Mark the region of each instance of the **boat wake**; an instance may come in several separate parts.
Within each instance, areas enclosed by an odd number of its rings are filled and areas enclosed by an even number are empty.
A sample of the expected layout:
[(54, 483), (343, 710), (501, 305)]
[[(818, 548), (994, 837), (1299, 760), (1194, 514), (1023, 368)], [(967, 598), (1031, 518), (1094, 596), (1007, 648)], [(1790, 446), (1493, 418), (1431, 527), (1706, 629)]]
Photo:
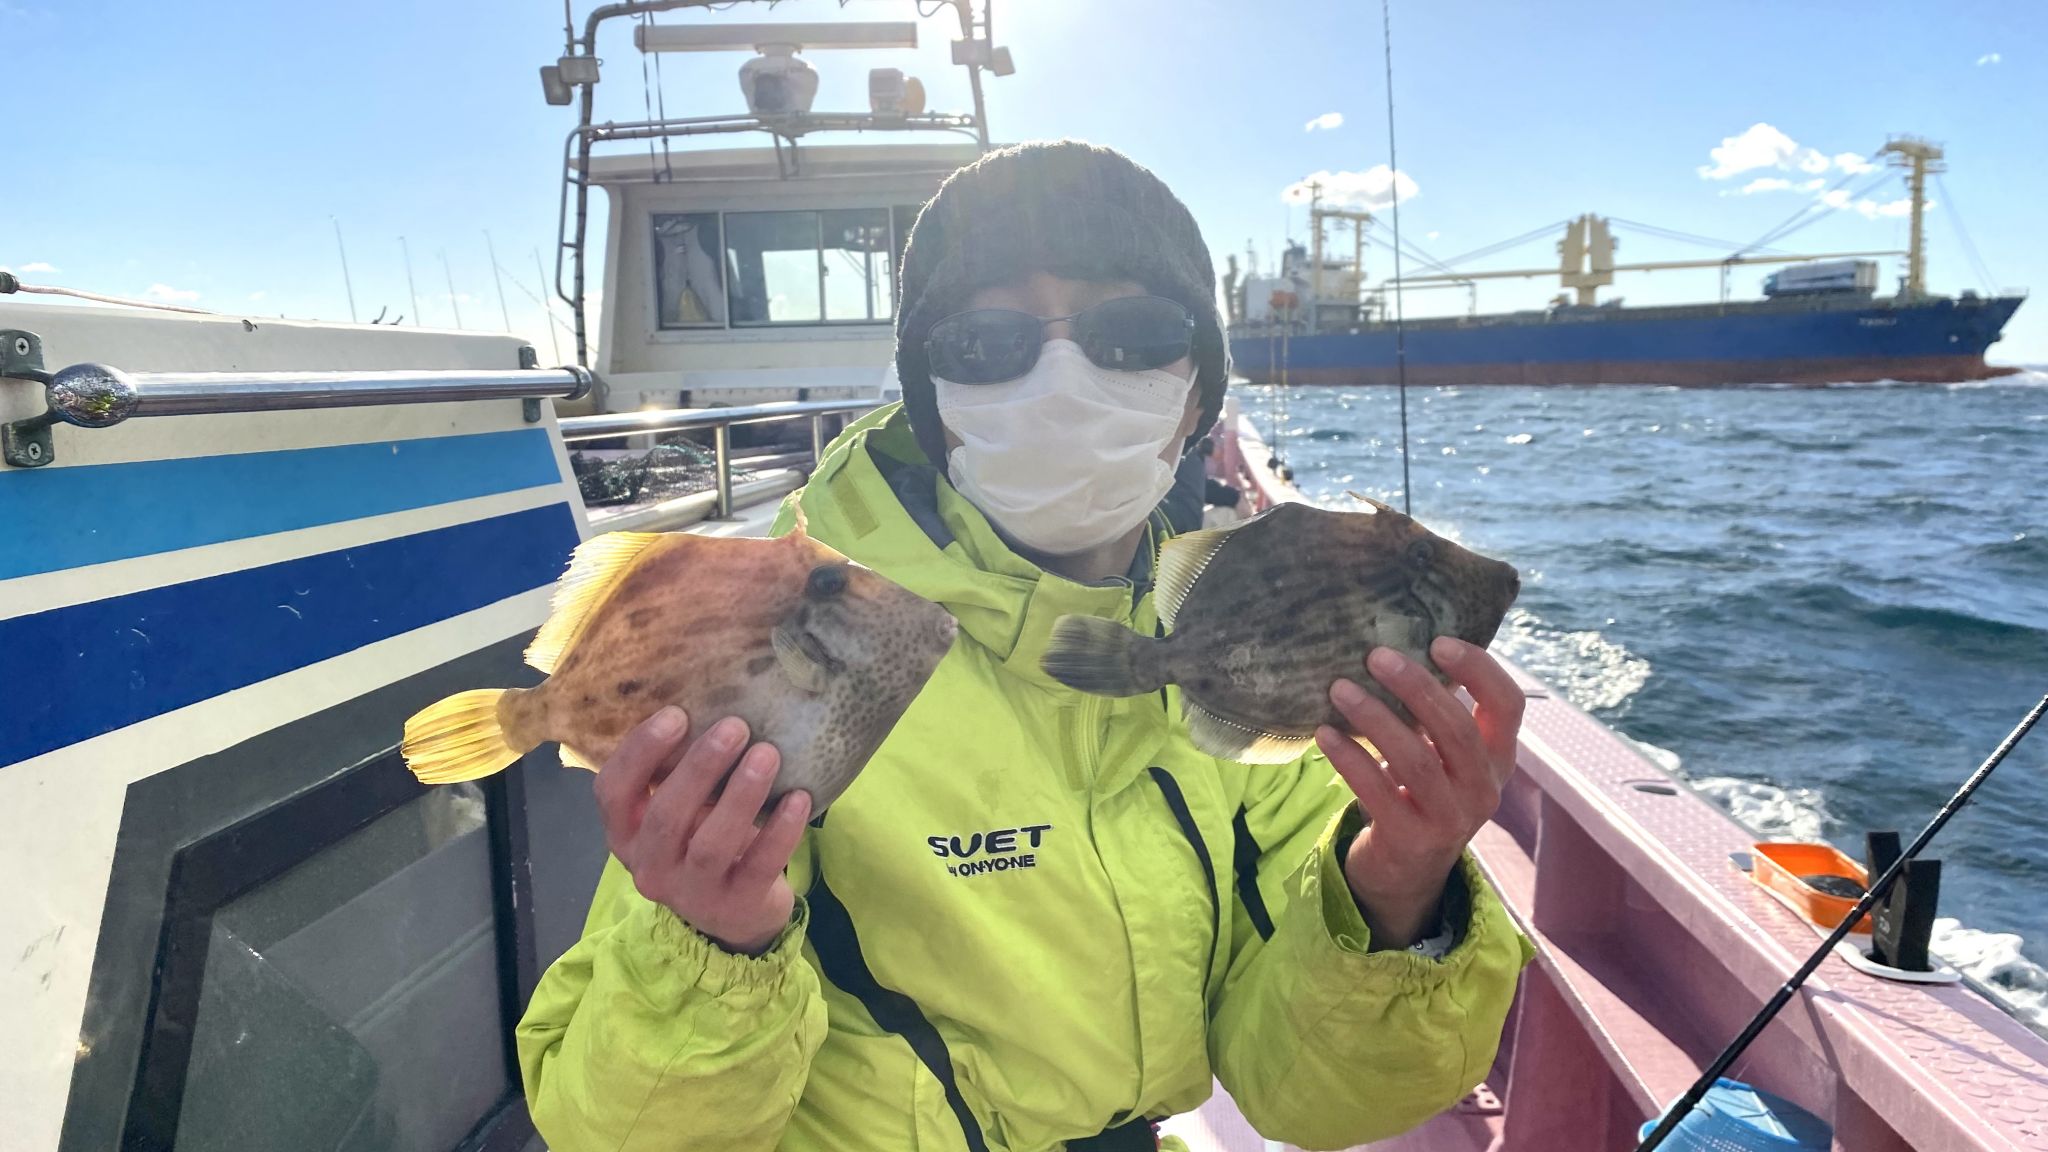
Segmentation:
[[(2012, 1015), (2037, 1030), (2048, 1028), (2048, 969), (2023, 955), (2024, 940), (2019, 934), (1992, 932), (1967, 927), (1955, 918), (1942, 917), (1935, 920), (1930, 947)], [(1786, 788), (1760, 781), (1716, 776), (1693, 778), (1685, 774), (1679, 754), (1650, 743), (1627, 738), (1645, 757), (1719, 806), (1761, 840), (1781, 839), (1825, 841), (1826, 831), (1836, 823), (1821, 792), (1805, 788)]]
[[(1563, 630), (1520, 608), (1512, 610), (1495, 643), (1495, 649), (1564, 694), (1575, 706), (1613, 718), (1650, 678), (1650, 662), (1595, 630)], [(1644, 757), (1718, 806), (1759, 839), (1822, 841), (1838, 823), (1821, 791), (1729, 776), (1690, 776), (1678, 752), (1624, 735)], [(2024, 939), (2019, 934), (1982, 931), (1945, 917), (1936, 920), (1930, 947), (2016, 1018), (2037, 1029), (2048, 1028), (2048, 969), (2023, 955)]]
[(1622, 707), (1648, 680), (1652, 669), (1648, 661), (1594, 630), (1568, 630), (1549, 625), (1529, 611), (1517, 608), (1510, 611), (1493, 646), (1512, 661), (1559, 690), (1575, 705), (1590, 712), (1609, 713)]

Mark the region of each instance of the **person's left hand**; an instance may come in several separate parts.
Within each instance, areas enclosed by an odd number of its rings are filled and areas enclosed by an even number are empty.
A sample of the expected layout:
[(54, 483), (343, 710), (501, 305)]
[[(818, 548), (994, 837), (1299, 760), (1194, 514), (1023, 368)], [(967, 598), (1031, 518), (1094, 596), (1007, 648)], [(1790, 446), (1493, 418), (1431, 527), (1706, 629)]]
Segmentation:
[(1405, 705), (1416, 721), (1412, 727), (1350, 680), (1339, 680), (1330, 689), (1330, 700), (1356, 733), (1378, 750), (1384, 764), (1349, 735), (1325, 724), (1315, 736), (1319, 746), (1356, 795), (1369, 825), (1353, 842), (1344, 865), (1346, 877), (1372, 934), (1372, 948), (1405, 948), (1434, 928), (1447, 880), (1472, 836), (1495, 814), (1504, 784), (1512, 774), (1525, 696), (1503, 667), (1482, 649), (1451, 637), (1440, 637), (1431, 645), (1430, 656), (1452, 682), (1468, 691), (1475, 705), (1469, 710), (1421, 664), (1385, 647), (1373, 650), (1366, 663), (1374, 678)]

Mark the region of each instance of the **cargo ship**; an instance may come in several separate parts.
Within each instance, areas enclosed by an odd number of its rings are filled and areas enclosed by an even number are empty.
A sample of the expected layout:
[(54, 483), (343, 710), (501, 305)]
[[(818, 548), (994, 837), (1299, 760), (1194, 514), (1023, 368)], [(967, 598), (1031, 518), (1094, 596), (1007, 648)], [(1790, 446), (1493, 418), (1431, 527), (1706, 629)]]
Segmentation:
[[(1936, 296), (1925, 290), (1924, 182), (1944, 156), (1938, 145), (1900, 136), (1883, 150), (1906, 172), (1911, 198), (1910, 244), (1906, 252), (1849, 253), (1838, 259), (1746, 254), (1707, 260), (1618, 265), (1608, 219), (1585, 215), (1567, 225), (1557, 268), (1467, 272), (1437, 271), (1365, 288), (1361, 258), (1372, 216), (1365, 212), (1311, 207), (1312, 245), (1290, 245), (1272, 276), (1226, 274), (1235, 369), (1254, 383), (1357, 385), (1529, 385), (1652, 384), (1706, 386), (1772, 383), (1958, 382), (2009, 374), (2017, 369), (1987, 364), (1984, 355), (2025, 298), (2022, 292)], [(1763, 300), (1708, 303), (1628, 308), (1596, 297), (1617, 272), (1719, 267), (1726, 277), (1737, 266), (1798, 262), (1765, 279)], [(1476, 280), (1556, 275), (1573, 296), (1562, 295), (1542, 310), (1393, 320), (1395, 287), (1463, 287), (1475, 294)], [(1358, 253), (1348, 262), (1325, 257), (1324, 229), (1332, 221), (1351, 226)], [(1877, 256), (1905, 255), (1906, 271), (1895, 296), (1877, 296)]]

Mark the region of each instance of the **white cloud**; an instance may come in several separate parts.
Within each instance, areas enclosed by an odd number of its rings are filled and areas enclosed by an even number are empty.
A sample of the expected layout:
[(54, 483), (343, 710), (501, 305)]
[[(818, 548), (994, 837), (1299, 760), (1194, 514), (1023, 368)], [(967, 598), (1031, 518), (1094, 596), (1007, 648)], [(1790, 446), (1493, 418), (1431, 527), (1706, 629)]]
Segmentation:
[[(1743, 173), (1766, 169), (1816, 176), (1834, 169), (1850, 175), (1872, 171), (1877, 167), (1863, 155), (1852, 152), (1837, 153), (1831, 156), (1815, 148), (1800, 145), (1782, 131), (1767, 123), (1758, 122), (1739, 135), (1724, 138), (1720, 145), (1709, 151), (1713, 164), (1700, 166), (1697, 170), (1702, 179), (1724, 180)], [(1772, 178), (1764, 178), (1743, 189), (1743, 195), (1758, 191), (1791, 189), (1796, 186), (1787, 180), (1765, 183)]]
[(1426, 233), (1426, 239), (1433, 240), (1438, 239), (1440, 234), (1439, 232), (1434, 230)]
[[(1895, 218), (1910, 215), (1911, 202), (1908, 197), (1885, 202), (1874, 201), (1868, 198), (1853, 199), (1847, 191), (1835, 189), (1818, 198), (1819, 202), (1829, 208), (1841, 211), (1854, 211), (1866, 219)], [(1925, 205), (1931, 211), (1938, 203), (1931, 200)]]
[(1308, 121), (1305, 125), (1304, 131), (1330, 130), (1340, 127), (1344, 122), (1344, 115), (1340, 112), (1333, 111), (1324, 113)]
[(1999, 65), (2002, 61), (2001, 53), (1993, 52), (1980, 56), (1975, 63), (1977, 67), (1981, 67), (1989, 65)]
[(251, 302), (259, 302), (266, 298), (268, 291), (260, 290), (250, 294), (247, 299)]
[(1749, 195), (1761, 192), (1787, 190), (1793, 187), (1792, 181), (1779, 177), (1762, 177), (1753, 180), (1740, 189), (1739, 193), (1743, 195)]
[(1788, 168), (1791, 160), (1799, 150), (1797, 144), (1782, 132), (1767, 123), (1758, 122), (1737, 136), (1724, 138), (1721, 144), (1710, 151), (1712, 165), (1699, 167), (1699, 174), (1706, 179), (1726, 179), (1735, 175), (1760, 168)]
[(1391, 206), (1396, 200), (1407, 201), (1419, 194), (1419, 186), (1406, 172), (1397, 173), (1382, 164), (1363, 171), (1319, 171), (1283, 189), (1281, 198), (1287, 203), (1305, 203), (1311, 199), (1312, 185), (1319, 185), (1324, 201), (1332, 205), (1377, 210)]
[[(1868, 219), (1904, 217), (1910, 214), (1911, 203), (1909, 198), (1901, 198), (1889, 202), (1879, 203), (1866, 199), (1859, 201), (1855, 206), (1857, 211)], [(1926, 209), (1933, 209), (1938, 205), (1931, 200), (1926, 203)]]
[(173, 303), (187, 303), (198, 300), (200, 293), (195, 290), (182, 290), (160, 283), (153, 283), (144, 291), (143, 297)]
[(23, 274), (38, 273), (55, 273), (59, 270), (48, 262), (38, 261), (25, 264), (20, 270)]
[(1811, 192), (1819, 190), (1826, 181), (1816, 178), (1803, 182), (1797, 186), (1798, 190), (1804, 192)]

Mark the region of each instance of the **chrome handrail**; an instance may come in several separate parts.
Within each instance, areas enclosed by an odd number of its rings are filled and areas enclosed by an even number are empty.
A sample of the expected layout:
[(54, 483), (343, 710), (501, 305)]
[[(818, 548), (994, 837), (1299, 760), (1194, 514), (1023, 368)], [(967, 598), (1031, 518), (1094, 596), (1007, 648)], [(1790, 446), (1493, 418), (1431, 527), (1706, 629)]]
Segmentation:
[(311, 372), (307, 371), (130, 373), (103, 364), (82, 363), (59, 370), (45, 381), (49, 417), (82, 428), (106, 428), (133, 417), (235, 413), (496, 399), (578, 399), (589, 391), (594, 378), (587, 369), (575, 366), (553, 369)]
[(869, 411), (887, 402), (878, 398), (854, 400), (777, 402), (757, 405), (710, 408), (670, 409), (561, 418), (558, 423), (564, 442), (568, 442), (633, 435), (707, 429), (712, 430), (716, 496), (715, 515), (722, 520), (732, 513), (732, 465), (729, 430), (732, 426), (809, 418), (811, 426), (813, 463), (822, 458), (825, 445), (822, 422), (825, 416)]

